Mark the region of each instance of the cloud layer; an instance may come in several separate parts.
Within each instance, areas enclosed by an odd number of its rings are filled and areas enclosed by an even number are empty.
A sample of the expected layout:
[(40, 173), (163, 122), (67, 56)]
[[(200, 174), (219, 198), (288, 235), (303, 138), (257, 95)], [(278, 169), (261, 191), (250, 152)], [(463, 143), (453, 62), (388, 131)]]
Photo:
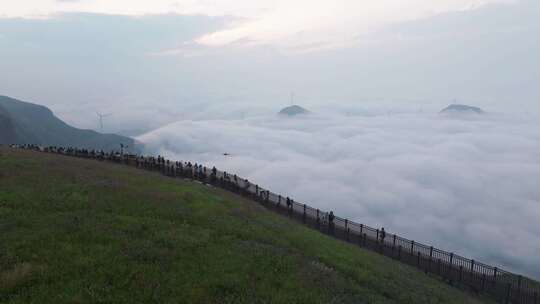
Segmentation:
[(530, 275), (540, 277), (540, 266), (537, 262), (537, 254), (540, 250), (540, 225), (535, 224), (540, 217), (540, 155), (540, 124), (532, 120), (493, 115), (470, 117), (456, 117), (431, 114), (402, 114), (389, 116), (354, 117), (310, 115), (302, 118), (259, 117), (241, 120), (183, 121), (172, 124), (140, 137), (150, 153), (159, 153), (173, 159), (198, 161), (237, 173), (270, 189), (322, 209), (333, 210), (346, 218), (377, 227), (383, 226), (388, 230), (410, 238)]
[(499, 3), (514, 3), (518, 0), (416, 0), (400, 1), (390, 0), (368, 1), (344, 0), (335, 1), (317, 0), (260, 0), (256, 1), (240, 0), (205, 1), (197, 0), (155, 0), (151, 1), (141, 0), (117, 0), (113, 1), (103, 0), (21, 0), (16, 2), (0, 0), (0, 4), (3, 10), (0, 16), (17, 17), (47, 18), (57, 13), (80, 12), (106, 14), (137, 15), (160, 14), (194, 14), (210, 16), (234, 16), (245, 20), (232, 28), (206, 35), (197, 40), (201, 44), (209, 46), (221, 46), (240, 41), (249, 41), (249, 44), (270, 44), (283, 47), (295, 47), (322, 43), (326, 47), (338, 47), (355, 44), (357, 35), (369, 33), (383, 26), (394, 23), (431, 17), (438, 14), (459, 11), (473, 10), (488, 4)]

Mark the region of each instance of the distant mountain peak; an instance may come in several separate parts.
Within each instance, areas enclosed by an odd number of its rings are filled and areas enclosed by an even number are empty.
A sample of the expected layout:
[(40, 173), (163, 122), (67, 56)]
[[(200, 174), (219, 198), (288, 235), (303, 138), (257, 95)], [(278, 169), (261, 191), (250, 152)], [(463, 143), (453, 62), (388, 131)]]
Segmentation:
[(112, 134), (103, 134), (90, 130), (78, 129), (67, 124), (55, 116), (51, 110), (44, 106), (18, 100), (5, 96), (0, 96), (0, 144), (30, 144), (64, 146), (72, 146), (80, 148), (111, 150), (115, 150), (119, 148), (121, 144), (128, 145), (133, 152), (139, 149), (133, 139), (128, 137)]
[(485, 113), (481, 108), (467, 105), (459, 104), (452, 104), (447, 107), (440, 112), (443, 113), (468, 113), (481, 114)]
[(278, 114), (282, 115), (293, 116), (311, 113), (308, 110), (300, 106), (296, 105), (292, 105), (282, 109)]

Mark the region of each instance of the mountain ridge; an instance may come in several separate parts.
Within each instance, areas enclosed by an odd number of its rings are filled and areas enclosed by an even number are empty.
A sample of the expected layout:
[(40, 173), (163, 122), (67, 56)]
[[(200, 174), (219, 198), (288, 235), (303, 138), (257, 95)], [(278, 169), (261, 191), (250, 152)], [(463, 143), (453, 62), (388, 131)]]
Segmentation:
[(113, 134), (103, 134), (92, 130), (76, 128), (66, 123), (54, 115), (50, 109), (42, 105), (19, 100), (6, 96), (0, 95), (0, 144), (34, 144), (43, 145), (74, 146), (91, 149), (106, 150), (118, 149), (121, 143), (130, 147), (131, 150), (138, 151), (139, 147), (135, 140), (129, 137)]

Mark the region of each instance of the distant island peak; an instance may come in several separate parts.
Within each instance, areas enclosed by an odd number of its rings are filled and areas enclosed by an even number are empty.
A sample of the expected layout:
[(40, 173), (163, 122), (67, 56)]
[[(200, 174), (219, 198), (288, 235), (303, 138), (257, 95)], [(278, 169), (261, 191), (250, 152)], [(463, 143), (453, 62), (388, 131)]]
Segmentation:
[(304, 114), (308, 114), (311, 112), (310, 111), (300, 106), (296, 105), (292, 105), (282, 109), (278, 114), (283, 115), (291, 116), (295, 116)]
[(439, 112), (442, 113), (466, 113), (483, 114), (485, 113), (482, 109), (478, 107), (460, 104), (452, 104)]

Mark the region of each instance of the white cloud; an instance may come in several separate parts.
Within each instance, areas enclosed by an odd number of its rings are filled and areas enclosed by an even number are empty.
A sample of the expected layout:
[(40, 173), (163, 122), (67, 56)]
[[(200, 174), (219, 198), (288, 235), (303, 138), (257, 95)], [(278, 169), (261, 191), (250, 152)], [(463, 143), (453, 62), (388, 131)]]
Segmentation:
[[(145, 143), (149, 152), (162, 154), (174, 159), (197, 161), (239, 174), (275, 192), (290, 196), (319, 208), (335, 210), (339, 215), (373, 226), (383, 226), (389, 231), (484, 261), (539, 277), (540, 268), (537, 262), (537, 254), (540, 250), (540, 226), (534, 224), (540, 217), (540, 189), (536, 183), (540, 178), (540, 125), (537, 121), (491, 115), (475, 118), (460, 119), (430, 114), (401, 114), (390, 116), (361, 117), (323, 116), (316, 115), (295, 119), (260, 117), (243, 120), (185, 121), (172, 124), (138, 138)], [(229, 158), (222, 153), (231, 153)]]
[(317, 0), (260, 0), (256, 1), (246, 0), (223, 0), (217, 1), (195, 0), (92, 0), (70, 1), (44, 0), (0, 0), (1, 16), (10, 16), (41, 17), (60, 12), (84, 12), (133, 15), (174, 13), (181, 14), (200, 14), (214, 16), (228, 15), (245, 18), (247, 20), (228, 29), (200, 37), (197, 41), (206, 46), (220, 46), (240, 41), (248, 41), (252, 44), (270, 44), (288, 48), (304, 45), (344, 46), (354, 43), (357, 36), (369, 33), (387, 24), (430, 17), (441, 13), (474, 9), (492, 3), (513, 3), (517, 0), (383, 0), (374, 1), (342, 0), (337, 1)]
[(484, 1), (458, 0), (437, 1), (421, 0), (398, 1), (394, 0), (365, 1), (349, 0), (334, 1), (318, 0), (299, 0), (291, 1), (282, 0), (278, 1), (268, 1), (268, 9), (259, 15), (251, 16), (252, 20), (243, 23), (235, 27), (206, 35), (198, 39), (199, 43), (212, 46), (218, 46), (235, 42), (243, 38), (253, 43), (270, 43), (290, 48), (300, 45), (322, 44), (326, 47), (351, 45), (357, 43), (358, 37), (375, 31), (388, 24), (425, 18), (446, 12), (470, 10), (492, 3), (507, 3), (515, 1), (488, 0)]

